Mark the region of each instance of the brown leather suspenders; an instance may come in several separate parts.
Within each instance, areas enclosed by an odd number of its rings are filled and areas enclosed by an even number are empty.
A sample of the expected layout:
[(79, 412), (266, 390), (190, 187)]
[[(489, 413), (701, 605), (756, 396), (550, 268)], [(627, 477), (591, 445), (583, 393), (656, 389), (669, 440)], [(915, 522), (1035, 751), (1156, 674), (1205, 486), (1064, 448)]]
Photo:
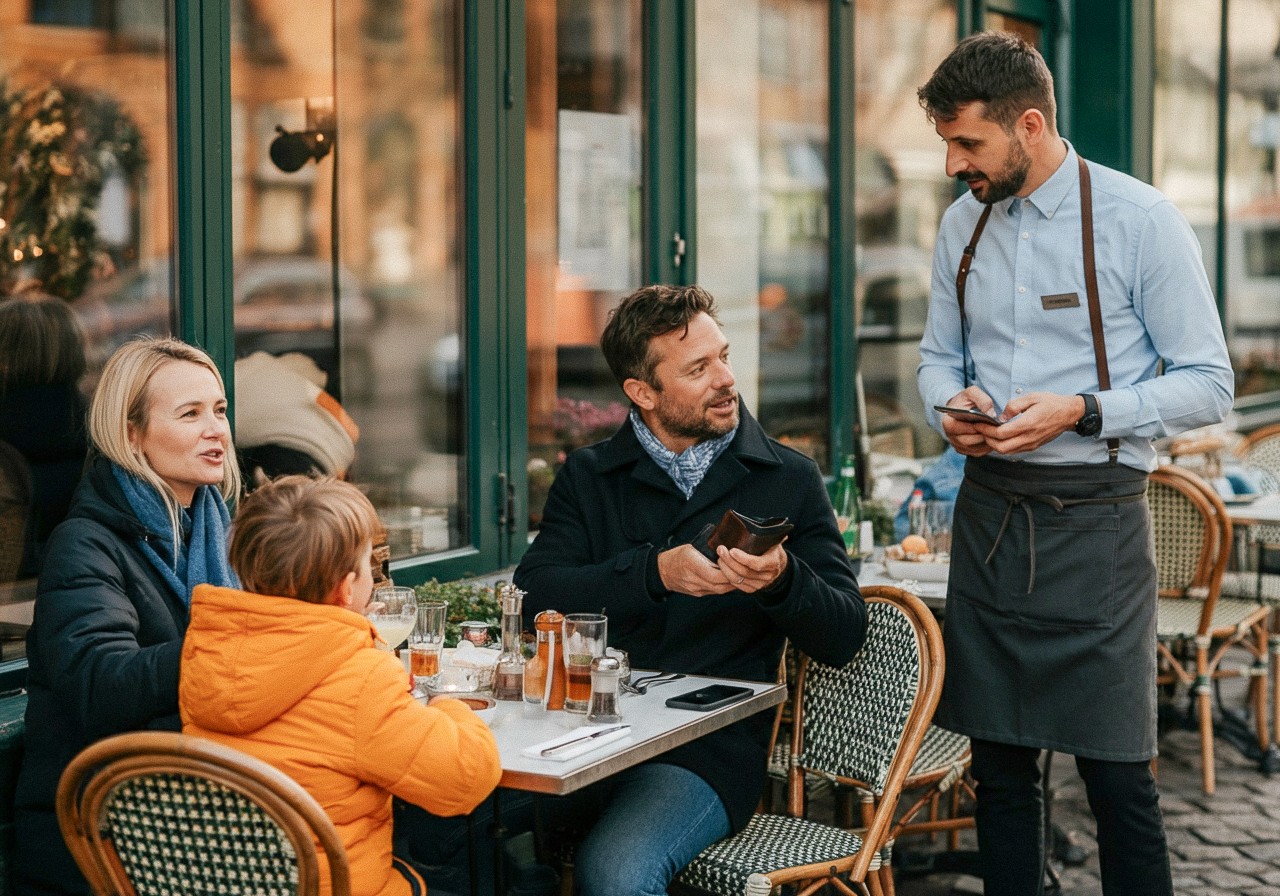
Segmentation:
[[(1099, 297), (1095, 259), (1091, 181), (1085, 160), (1077, 155), (1079, 168), (1083, 258), (1091, 332), (1100, 391), (1110, 390), (1110, 383)], [(987, 204), (978, 220), (968, 245), (963, 251), (956, 277), (956, 292), (961, 325), (962, 365), (965, 387), (969, 386), (967, 335), (965, 311), (965, 286), (976, 248), (992, 210), (992, 205)], [(1118, 462), (1119, 439), (1107, 439), (1109, 463), (1114, 464)]]

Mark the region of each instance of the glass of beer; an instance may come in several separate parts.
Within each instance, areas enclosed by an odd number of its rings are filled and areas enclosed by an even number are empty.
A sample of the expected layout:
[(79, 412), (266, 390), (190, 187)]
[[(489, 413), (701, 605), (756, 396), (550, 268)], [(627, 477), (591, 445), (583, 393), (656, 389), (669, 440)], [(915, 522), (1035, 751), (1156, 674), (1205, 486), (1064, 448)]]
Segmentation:
[(607, 642), (607, 617), (601, 614), (580, 614), (566, 614), (563, 624), (564, 661), (566, 669), (566, 690), (565, 709), (572, 712), (586, 713), (589, 707), (591, 692), (591, 662), (595, 657), (604, 656)]
[(440, 671), (440, 663), (443, 646), (448, 603), (443, 601), (427, 600), (418, 602), (416, 621), (408, 639), (410, 654), (410, 666), (415, 688), (425, 688), (431, 684)]

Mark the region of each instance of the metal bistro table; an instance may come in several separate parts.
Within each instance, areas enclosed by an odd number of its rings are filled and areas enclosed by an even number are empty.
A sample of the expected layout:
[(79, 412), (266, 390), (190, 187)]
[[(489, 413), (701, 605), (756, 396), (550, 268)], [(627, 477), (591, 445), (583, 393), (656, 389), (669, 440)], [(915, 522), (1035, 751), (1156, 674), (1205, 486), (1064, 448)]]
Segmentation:
[[(587, 753), (562, 761), (530, 757), (523, 750), (563, 735), (584, 724), (585, 715), (561, 711), (547, 711), (519, 702), (498, 702), (494, 716), (488, 722), (498, 746), (503, 773), (498, 787), (552, 795), (566, 795), (754, 714), (783, 703), (786, 697), (786, 686), (779, 683), (746, 681), (690, 675), (639, 695), (621, 695), (619, 702), (623, 723), (632, 727), (629, 735)], [(714, 684), (730, 684), (751, 687), (753, 694), (727, 706), (704, 712), (666, 707), (667, 697)], [(495, 892), (503, 892), (501, 850), (505, 832), (500, 822), (499, 790), (494, 792)], [(633, 679), (650, 673), (634, 669)], [(472, 874), (472, 893), (478, 886)]]

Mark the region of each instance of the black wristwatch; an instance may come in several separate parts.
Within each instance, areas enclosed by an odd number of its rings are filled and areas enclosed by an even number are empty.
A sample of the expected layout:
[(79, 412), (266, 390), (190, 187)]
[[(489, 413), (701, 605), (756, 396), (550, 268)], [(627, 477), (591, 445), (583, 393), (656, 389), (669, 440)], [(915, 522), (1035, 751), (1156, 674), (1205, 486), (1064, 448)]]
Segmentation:
[(1102, 426), (1102, 418), (1096, 396), (1088, 393), (1077, 393), (1084, 399), (1085, 411), (1074, 426), (1075, 433), (1083, 437), (1095, 437), (1100, 433)]

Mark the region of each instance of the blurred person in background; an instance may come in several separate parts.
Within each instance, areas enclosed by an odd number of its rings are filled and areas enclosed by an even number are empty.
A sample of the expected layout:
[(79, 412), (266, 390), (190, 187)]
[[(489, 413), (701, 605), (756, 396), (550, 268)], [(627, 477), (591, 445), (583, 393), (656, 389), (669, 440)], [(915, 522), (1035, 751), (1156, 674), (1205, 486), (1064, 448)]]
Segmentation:
[(28, 285), (0, 301), (0, 441), (14, 448), (25, 464), (29, 487), (24, 534), (25, 547), (17, 567), (17, 579), (37, 576), (52, 529), (66, 517), (87, 454), (86, 403), (78, 385), (86, 370), (85, 341), (78, 322), (65, 302)]

